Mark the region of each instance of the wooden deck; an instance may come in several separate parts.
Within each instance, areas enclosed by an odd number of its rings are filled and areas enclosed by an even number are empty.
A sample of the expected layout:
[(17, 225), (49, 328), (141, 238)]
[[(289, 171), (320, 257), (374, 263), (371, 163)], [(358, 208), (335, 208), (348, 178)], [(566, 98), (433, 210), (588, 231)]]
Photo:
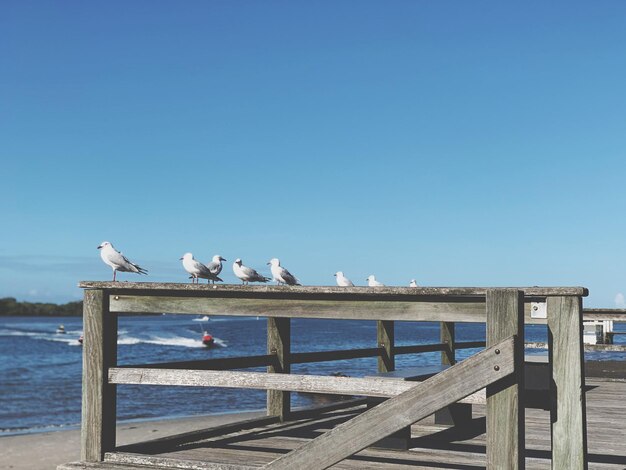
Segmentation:
[[(257, 422), (229, 429), (219, 428), (213, 433), (209, 430), (182, 437), (181, 439), (161, 440), (154, 444), (124, 448), (106, 454), (104, 463), (86, 463), (67, 464), (58, 468), (64, 470), (73, 470), (81, 468), (116, 469), (147, 468), (153, 468), (218, 469), (226, 470), (258, 468), (354, 416), (364, 409), (364, 404), (336, 410), (313, 416), (302, 415), (288, 422), (265, 424)], [(486, 468), (485, 405), (474, 405), (473, 426), (465, 431), (434, 424), (431, 416), (412, 426), (411, 450), (407, 451), (394, 451), (369, 448), (331, 467), (338, 469), (481, 469)], [(592, 378), (587, 378), (587, 401), (588, 469), (626, 469), (626, 382)], [(538, 409), (526, 409), (526, 469), (551, 469), (550, 452), (550, 412)]]

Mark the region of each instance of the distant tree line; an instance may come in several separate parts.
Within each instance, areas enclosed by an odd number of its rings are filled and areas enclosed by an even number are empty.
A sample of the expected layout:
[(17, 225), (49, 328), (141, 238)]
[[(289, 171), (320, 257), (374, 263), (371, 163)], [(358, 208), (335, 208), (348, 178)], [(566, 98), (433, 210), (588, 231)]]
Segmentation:
[(42, 303), (19, 302), (14, 298), (9, 297), (0, 299), (0, 316), (81, 316), (83, 308), (82, 301), (75, 301), (64, 304)]

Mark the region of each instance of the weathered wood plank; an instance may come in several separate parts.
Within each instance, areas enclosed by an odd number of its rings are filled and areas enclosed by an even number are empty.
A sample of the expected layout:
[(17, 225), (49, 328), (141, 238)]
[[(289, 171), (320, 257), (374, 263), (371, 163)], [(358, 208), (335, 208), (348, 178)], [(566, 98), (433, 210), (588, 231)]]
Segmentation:
[(142, 296), (114, 295), (111, 299), (111, 311), (123, 313), (169, 313), (213, 315), (284, 317), (298, 317), (332, 319), (395, 320), (436, 321), (447, 318), (462, 322), (482, 322), (485, 318), (484, 304), (477, 302), (431, 302), (369, 301), (365, 300), (355, 301), (280, 299), (257, 299), (203, 298), (167, 296)]
[(514, 352), (515, 372), (505, 380), (487, 387), (487, 469), (523, 469), (525, 464), (524, 405), (523, 395), (524, 387), (524, 328), (523, 291), (495, 289), (487, 292), (487, 346), (493, 346), (509, 336), (514, 335), (517, 339)]
[(204, 429), (192, 431), (145, 441), (138, 443), (118, 447), (115, 453), (126, 452), (150, 453), (156, 451), (162, 452), (166, 449), (179, 445), (213, 437), (219, 436), (263, 426), (279, 422), (279, 418), (275, 416), (264, 416), (266, 417), (253, 418)]
[(381, 354), (378, 356), (377, 365), (378, 372), (389, 372), (395, 370), (395, 358), (394, 354), (395, 336), (394, 321), (383, 321), (379, 320), (377, 323), (377, 344)]
[(552, 433), (552, 454), (553, 468), (587, 469), (587, 451), (585, 387), (583, 352), (582, 329), (582, 302), (580, 298), (572, 297), (556, 297), (547, 299), (548, 328), (552, 369), (552, 387), (551, 393), (553, 401), (551, 409)]
[(136, 469), (140, 467), (164, 469), (197, 470), (259, 470), (259, 466), (253, 466), (238, 464), (230, 464), (215, 462), (203, 462), (196, 460), (188, 460), (132, 453), (115, 452), (106, 455), (106, 459), (108, 463), (114, 463), (122, 465), (132, 465), (128, 470)]
[[(130, 291), (146, 291), (147, 295), (152, 295), (157, 291), (195, 293), (218, 292), (224, 293), (228, 292), (238, 294), (252, 295), (260, 293), (274, 293), (286, 296), (293, 295), (308, 295), (331, 294), (340, 298), (349, 298), (355, 294), (374, 297), (387, 297), (391, 295), (398, 295), (410, 297), (429, 296), (485, 296), (490, 287), (394, 287), (390, 286), (373, 288), (367, 287), (308, 286), (243, 285), (225, 284), (208, 285), (204, 284), (177, 283), (139, 282), (82, 281), (77, 286), (86, 289), (108, 289), (119, 292)], [(583, 287), (507, 287), (518, 290), (522, 290), (526, 296), (540, 297), (553, 296), (588, 296), (588, 289)]]
[(82, 461), (97, 462), (102, 460), (105, 452), (111, 450), (115, 447), (116, 402), (116, 386), (108, 383), (107, 379), (108, 367), (116, 365), (117, 316), (108, 313), (108, 295), (100, 290), (88, 290), (84, 292), (83, 315), (84, 338), (83, 355), (81, 439), (81, 457)]
[(335, 350), (321, 351), (307, 352), (291, 353), (291, 363), (293, 364), (317, 362), (322, 362), (342, 360), (359, 358), (374, 357), (378, 356), (382, 353), (380, 348), (359, 348), (361, 349), (343, 350)]
[[(259, 372), (196, 370), (179, 370), (135, 368), (118, 368), (109, 369), (109, 382), (115, 384), (173, 385), (178, 386), (201, 386), (227, 388), (237, 388), (285, 391), (378, 397), (390, 397), (398, 395), (414, 386), (413, 382), (392, 381), (384, 379), (373, 379), (309, 375), (287, 374), (271, 374)], [(484, 393), (479, 393), (468, 396), (464, 401), (470, 403), (485, 403)]]
[(441, 351), (441, 364), (446, 365), (453, 365), (456, 363), (455, 340), (455, 322), (440, 322), (440, 339), (441, 343), (445, 344), (445, 349)]
[[(423, 382), (417, 384), (406, 392), (382, 403), (316, 438), (292, 452), (269, 463), (265, 468), (276, 470), (286, 469), (306, 468), (310, 470), (325, 469), (381, 439), (433, 413), (437, 410), (466, 396), (510, 374), (515, 370), (513, 361), (514, 339), (510, 338), (470, 358)], [(495, 348), (499, 349), (500, 354), (495, 353)]]
[[(270, 364), (267, 369), (268, 373), (289, 374), (291, 371), (291, 326), (289, 318), (267, 318), (267, 353), (276, 356), (277, 360), (275, 364)], [(268, 390), (267, 395), (267, 412), (269, 416), (278, 416), (281, 421), (285, 421), (290, 413), (290, 395), (289, 391)]]

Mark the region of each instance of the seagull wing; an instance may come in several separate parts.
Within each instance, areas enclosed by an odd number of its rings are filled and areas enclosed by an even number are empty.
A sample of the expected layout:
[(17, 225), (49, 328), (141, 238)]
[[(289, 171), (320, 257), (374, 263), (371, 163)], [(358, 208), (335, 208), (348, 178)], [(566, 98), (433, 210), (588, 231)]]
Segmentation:
[(218, 262), (212, 261), (206, 265), (210, 272), (216, 275), (220, 273), (222, 269), (222, 264)]
[(257, 271), (252, 268), (246, 266), (242, 266), (242, 269), (247, 277), (248, 277), (249, 281), (258, 282), (268, 282), (270, 279), (264, 276), (260, 275)]
[(282, 271), (281, 272), (281, 276), (286, 284), (291, 285), (300, 285), (299, 280), (294, 276), (286, 269), (281, 267)]
[(117, 270), (123, 272), (133, 272), (146, 275), (147, 271), (129, 260), (122, 253), (117, 251), (113, 249), (107, 255), (108, 260), (115, 265)]

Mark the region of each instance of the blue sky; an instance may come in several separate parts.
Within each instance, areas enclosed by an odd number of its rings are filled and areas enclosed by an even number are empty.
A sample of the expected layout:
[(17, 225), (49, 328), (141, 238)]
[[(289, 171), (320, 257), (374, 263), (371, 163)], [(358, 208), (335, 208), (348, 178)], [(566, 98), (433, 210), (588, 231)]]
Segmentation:
[[(239, 256), (247, 264), (266, 271), (268, 259), (276, 257), (307, 285), (334, 284), (333, 272), (341, 269), (358, 285), (371, 273), (387, 285), (406, 285), (412, 277), (425, 286), (583, 285), (590, 289), (587, 307), (614, 307), (617, 294), (626, 291), (625, 209), (626, 141), (626, 3), (619, 1), (587, 2), (525, 2), (327, 1), (147, 2), (7, 1), (0, 3), (0, 150), (1, 168), (0, 295), (24, 300), (61, 302), (81, 298), (78, 280), (111, 280), (111, 270), (100, 261), (96, 246), (105, 239), (150, 271), (147, 281), (187, 282), (179, 259), (187, 250), (205, 262), (218, 252), (227, 259), (224, 281), (235, 282), (230, 263)], [(121, 280), (140, 280), (137, 276), (123, 273)]]

